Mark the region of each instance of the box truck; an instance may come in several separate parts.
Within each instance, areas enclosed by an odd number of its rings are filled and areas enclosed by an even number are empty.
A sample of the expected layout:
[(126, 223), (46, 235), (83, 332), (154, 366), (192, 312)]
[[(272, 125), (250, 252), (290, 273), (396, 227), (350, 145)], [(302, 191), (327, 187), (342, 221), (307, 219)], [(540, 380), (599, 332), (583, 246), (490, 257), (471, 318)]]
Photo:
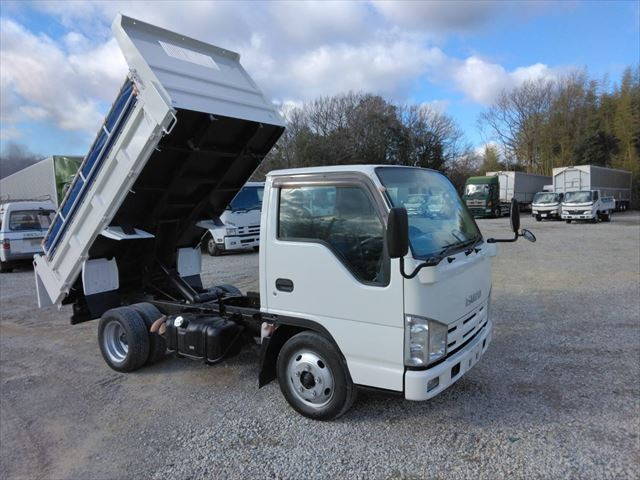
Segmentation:
[[(214, 364), (236, 353), (247, 340), (260, 342), (259, 387), (277, 378), (284, 397), (300, 414), (317, 419), (333, 419), (346, 412), (355, 400), (358, 385), (399, 393), (409, 400), (428, 400), (456, 382), (478, 362), (491, 342), (491, 262), (497, 251), (495, 242), (536, 238), (519, 227), (517, 201), (512, 205), (512, 238), (485, 240), (448, 178), (435, 171), (413, 167), (364, 165), (306, 168), (270, 172), (266, 177), (260, 223), (259, 292), (244, 294), (231, 285), (204, 286), (201, 279), (200, 222), (219, 216), (282, 134), (285, 122), (241, 66), (238, 54), (120, 15), (112, 27), (131, 70), (45, 238), (45, 253), (34, 258), (38, 305), (73, 304), (72, 324), (99, 318), (98, 341), (104, 361), (115, 371), (132, 372), (163, 357), (168, 352)], [(440, 197), (437, 218), (404, 207), (416, 193)]]
[(582, 191), (588, 192), (593, 191), (598, 191), (600, 197), (612, 197), (615, 201), (615, 209), (619, 211), (627, 210), (630, 206), (631, 198), (631, 186), (632, 176), (631, 172), (617, 169), (608, 168), (592, 165), (580, 165), (576, 166), (559, 167), (553, 169), (553, 178), (554, 192), (559, 193), (577, 192)]
[(58, 205), (62, 200), (70, 183), (74, 177), (81, 162), (82, 157), (66, 156), (51, 156), (0, 180), (0, 273), (11, 272), (16, 266), (25, 261), (31, 261), (34, 254), (42, 252), (41, 242), (49, 226)]
[(463, 198), (474, 217), (495, 217), (508, 214), (512, 199), (517, 200), (522, 208), (529, 209), (536, 193), (542, 191), (545, 186), (551, 182), (551, 177), (541, 175), (510, 171), (487, 172), (485, 176), (470, 177), (466, 183)]
[(41, 200), (47, 200), (51, 202), (57, 207), (62, 200), (82, 161), (82, 157), (76, 156), (64, 156), (56, 155), (44, 159), (0, 180), (0, 201), (6, 202), (22, 200), (36, 201)]

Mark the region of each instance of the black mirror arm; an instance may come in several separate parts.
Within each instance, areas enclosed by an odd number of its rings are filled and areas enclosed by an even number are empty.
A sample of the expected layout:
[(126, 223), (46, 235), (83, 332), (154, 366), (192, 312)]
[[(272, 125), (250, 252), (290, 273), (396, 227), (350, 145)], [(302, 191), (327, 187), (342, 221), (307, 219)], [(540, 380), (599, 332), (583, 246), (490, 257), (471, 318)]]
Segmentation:
[(437, 263), (434, 264), (433, 261), (430, 261), (431, 259), (418, 265), (412, 273), (408, 274), (405, 272), (404, 265), (404, 257), (400, 257), (400, 272), (403, 277), (407, 279), (412, 279), (418, 274), (421, 269), (425, 267), (437, 265)]
[(517, 241), (518, 237), (520, 236), (519, 234), (515, 234), (513, 239), (501, 239), (491, 238), (487, 239), (487, 243), (492, 243), (513, 242)]

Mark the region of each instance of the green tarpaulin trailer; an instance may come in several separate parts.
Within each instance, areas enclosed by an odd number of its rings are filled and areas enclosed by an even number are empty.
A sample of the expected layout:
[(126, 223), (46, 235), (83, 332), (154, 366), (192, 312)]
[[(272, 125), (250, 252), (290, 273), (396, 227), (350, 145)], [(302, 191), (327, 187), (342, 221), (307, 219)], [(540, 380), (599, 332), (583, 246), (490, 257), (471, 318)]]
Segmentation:
[(56, 155), (47, 158), (0, 180), (0, 201), (5, 202), (24, 200), (51, 200), (57, 208), (62, 200), (80, 165), (83, 157), (77, 156), (60, 156)]

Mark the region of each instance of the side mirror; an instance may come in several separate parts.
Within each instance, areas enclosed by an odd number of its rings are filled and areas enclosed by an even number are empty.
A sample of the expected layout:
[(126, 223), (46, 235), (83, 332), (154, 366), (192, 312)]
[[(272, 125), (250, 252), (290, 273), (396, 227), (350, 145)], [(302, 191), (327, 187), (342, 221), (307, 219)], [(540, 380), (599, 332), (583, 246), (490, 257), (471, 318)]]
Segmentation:
[(536, 238), (534, 234), (530, 231), (524, 228), (520, 234), (520, 236), (533, 243), (536, 242)]
[(386, 237), (387, 247), (390, 258), (403, 258), (408, 252), (409, 243), (408, 232), (408, 218), (407, 211), (401, 207), (395, 207), (390, 210), (387, 222)]
[(515, 198), (511, 200), (510, 213), (510, 219), (512, 230), (515, 234), (518, 234), (520, 227), (520, 215), (519, 204)]
[(510, 210), (510, 217), (511, 227), (515, 236), (511, 239), (501, 239), (491, 238), (487, 239), (487, 243), (508, 242), (514, 242), (521, 236), (531, 242), (535, 242), (536, 238), (534, 234), (528, 230), (524, 229), (520, 232), (520, 216), (519, 205), (516, 199), (512, 199)]

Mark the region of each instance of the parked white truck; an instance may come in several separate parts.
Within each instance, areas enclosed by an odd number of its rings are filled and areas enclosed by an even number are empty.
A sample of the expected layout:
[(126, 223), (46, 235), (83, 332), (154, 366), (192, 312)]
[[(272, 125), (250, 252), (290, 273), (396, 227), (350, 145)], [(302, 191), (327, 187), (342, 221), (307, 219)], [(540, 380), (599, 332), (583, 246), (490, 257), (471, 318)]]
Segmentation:
[(264, 187), (264, 182), (247, 182), (219, 217), (213, 220), (214, 225), (202, 239), (208, 253), (212, 256), (216, 256), (228, 251), (249, 249), (258, 250), (260, 234), (260, 218)]
[(545, 219), (560, 219), (562, 211), (562, 202), (565, 194), (546, 191), (535, 193), (532, 204), (532, 216), (538, 221)]
[(627, 210), (630, 206), (631, 196), (631, 185), (632, 177), (631, 172), (623, 170), (607, 168), (593, 165), (580, 165), (578, 166), (559, 167), (553, 169), (553, 178), (554, 192), (566, 194), (569, 192), (585, 191), (598, 191), (600, 197), (613, 197), (615, 201), (615, 209), (619, 211)]
[(597, 190), (583, 190), (579, 191), (570, 191), (565, 194), (562, 204), (562, 213), (561, 217), (569, 224), (574, 220), (586, 220), (595, 223), (599, 221), (609, 222), (616, 206), (614, 198), (603, 196), (602, 192)]
[[(213, 364), (236, 353), (244, 343), (256, 339), (261, 343), (259, 386), (277, 378), (283, 394), (294, 409), (310, 418), (333, 419), (347, 411), (354, 401), (358, 385), (396, 392), (411, 400), (427, 400), (457, 381), (479, 361), (491, 341), (491, 258), (496, 255), (495, 241), (536, 240), (530, 232), (520, 231), (517, 201), (512, 204), (513, 239), (484, 239), (449, 180), (436, 171), (410, 167), (363, 165), (271, 171), (266, 178), (261, 216), (258, 293), (244, 294), (229, 284), (205, 288), (201, 282), (200, 222), (220, 215), (285, 129), (283, 120), (242, 68), (237, 54), (119, 15), (112, 28), (132, 71), (81, 168), (46, 237), (44, 255), (34, 258), (39, 306), (73, 303), (72, 324), (99, 318), (98, 341), (105, 362), (116, 371), (131, 372), (162, 358), (167, 351)], [(417, 194), (438, 195), (438, 217), (403, 208)]]

